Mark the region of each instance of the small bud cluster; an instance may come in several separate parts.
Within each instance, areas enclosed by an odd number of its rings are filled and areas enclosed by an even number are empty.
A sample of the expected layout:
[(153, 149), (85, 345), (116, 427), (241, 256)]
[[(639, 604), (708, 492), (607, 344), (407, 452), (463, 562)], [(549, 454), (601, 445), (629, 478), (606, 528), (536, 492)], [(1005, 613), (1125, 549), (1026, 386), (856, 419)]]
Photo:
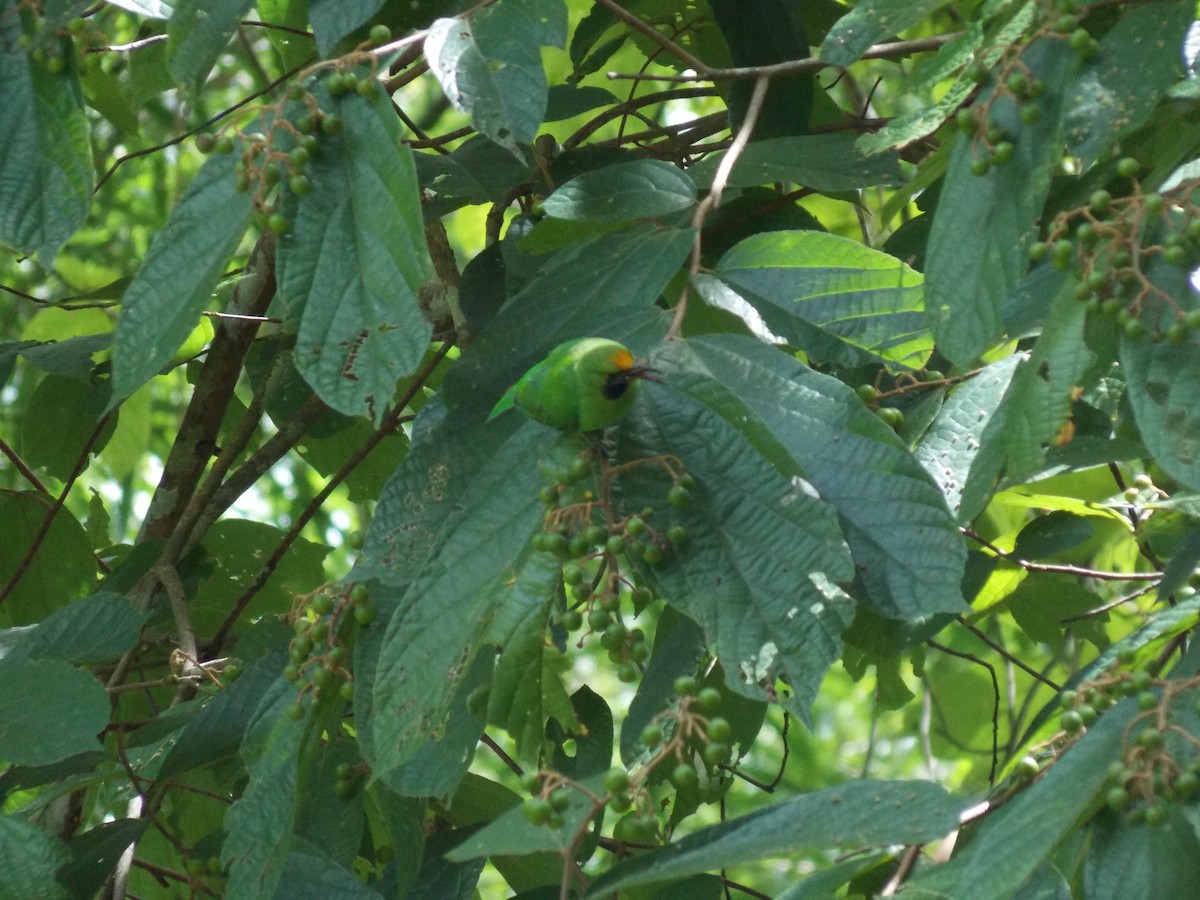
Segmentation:
[[(669, 553), (685, 548), (689, 537), (683, 525), (675, 524), (660, 532), (646, 521), (655, 512), (651, 507), (618, 519), (608, 501), (608, 484), (615, 471), (600, 461), (600, 489), (596, 489), (596, 455), (589, 449), (573, 459), (565, 470), (551, 472), (552, 482), (542, 489), (541, 497), (548, 507), (543, 530), (534, 536), (531, 544), (536, 551), (552, 553), (562, 561), (562, 576), (568, 599), (557, 620), (569, 633), (585, 628), (599, 639), (622, 682), (634, 682), (651, 653), (642, 629), (627, 627), (620, 610), (627, 599), (638, 613), (655, 600), (654, 591), (629, 567), (662, 565)], [(673, 480), (666, 497), (669, 506), (679, 508), (690, 504), (696, 481), (675, 458), (657, 458), (647, 461), (663, 465)]]
[(678, 793), (689, 793), (701, 802), (716, 802), (729, 786), (722, 769), (732, 758), (733, 728), (729, 721), (716, 715), (722, 703), (722, 692), (714, 686), (699, 687), (694, 676), (680, 676), (673, 685), (679, 701), (646, 724), (639, 737), (649, 759), (632, 772), (621, 766), (612, 767), (604, 776), (604, 795), (599, 795), (555, 772), (530, 773), (523, 778), (522, 787), (531, 794), (521, 807), (529, 822), (554, 828), (563, 826), (563, 814), (571, 804), (572, 790), (587, 796), (592, 805), (592, 816), (605, 807), (620, 815), (613, 829), (613, 838), (628, 843), (653, 843), (661, 833), (658, 806), (650, 787), (668, 782)]
[(289, 662), (283, 671), (284, 677), (300, 685), (300, 694), (295, 705), (288, 708), (288, 715), (295, 719), (302, 719), (307, 713), (306, 697), (319, 704), (325, 696), (335, 695), (345, 701), (353, 700), (354, 684), (350, 666), (350, 653), (357, 627), (368, 627), (377, 614), (365, 584), (360, 583), (340, 593), (332, 593), (324, 588), (302, 599), (302, 606), (293, 619), (294, 636), (289, 646)]

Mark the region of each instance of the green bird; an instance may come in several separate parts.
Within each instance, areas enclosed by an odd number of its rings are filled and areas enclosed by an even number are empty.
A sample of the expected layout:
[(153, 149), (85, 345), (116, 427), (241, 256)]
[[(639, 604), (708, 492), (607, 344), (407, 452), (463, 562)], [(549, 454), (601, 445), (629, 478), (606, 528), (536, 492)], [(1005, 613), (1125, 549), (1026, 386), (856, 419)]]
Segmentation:
[(588, 337), (565, 342), (552, 349), (547, 357), (528, 370), (503, 396), (490, 413), (489, 420), (516, 405), (540, 422), (562, 430), (599, 431), (615, 423), (629, 412), (635, 399), (639, 379), (658, 381), (650, 367), (637, 364), (630, 350), (618, 342), (602, 338)]

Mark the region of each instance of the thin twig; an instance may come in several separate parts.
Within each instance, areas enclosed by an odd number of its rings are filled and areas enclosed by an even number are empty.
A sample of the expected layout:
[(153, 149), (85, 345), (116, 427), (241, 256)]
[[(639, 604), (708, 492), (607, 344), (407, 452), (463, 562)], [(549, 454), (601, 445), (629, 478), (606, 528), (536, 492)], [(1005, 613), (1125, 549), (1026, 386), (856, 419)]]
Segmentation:
[(51, 493), (31, 469), (9, 444), (0, 437), (0, 453), (7, 457), (22, 476), (38, 491), (45, 494)]
[(1067, 564), (1037, 563), (1014, 556), (1010, 551), (1006, 551), (969, 529), (959, 529), (967, 537), (992, 551), (998, 557), (1028, 571), (1065, 574), (1110, 581), (1159, 581), (1163, 576), (1162, 572), (1127, 573), (1093, 569)]
[(978, 638), (998, 653), (1002, 657), (1024, 671), (1036, 680), (1056, 691), (1060, 691), (1062, 687), (1013, 655), (976, 626), (967, 623), (960, 617), (959, 622)]
[(707, 196), (697, 207), (692, 219), (692, 226), (695, 232), (688, 277), (685, 281), (671, 324), (666, 335), (666, 340), (673, 340), (679, 337), (687, 310), (691, 280), (700, 271), (701, 261), (703, 223), (709, 212), (718, 206), (724, 189), (735, 163), (748, 142), (762, 108), (769, 85), (769, 78), (760, 78), (756, 82), (741, 126), (731, 146), (719, 164)]

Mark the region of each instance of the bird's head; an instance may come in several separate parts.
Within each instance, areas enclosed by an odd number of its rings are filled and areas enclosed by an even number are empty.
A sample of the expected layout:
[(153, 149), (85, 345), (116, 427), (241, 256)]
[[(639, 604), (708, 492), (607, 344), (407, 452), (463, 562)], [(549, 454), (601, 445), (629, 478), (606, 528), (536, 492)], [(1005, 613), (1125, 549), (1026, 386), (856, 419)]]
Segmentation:
[(611, 353), (606, 367), (607, 373), (602, 388), (605, 397), (610, 400), (615, 400), (623, 396), (633, 381), (640, 379), (662, 383), (656, 376), (658, 370), (646, 365), (638, 364), (628, 348), (620, 347)]

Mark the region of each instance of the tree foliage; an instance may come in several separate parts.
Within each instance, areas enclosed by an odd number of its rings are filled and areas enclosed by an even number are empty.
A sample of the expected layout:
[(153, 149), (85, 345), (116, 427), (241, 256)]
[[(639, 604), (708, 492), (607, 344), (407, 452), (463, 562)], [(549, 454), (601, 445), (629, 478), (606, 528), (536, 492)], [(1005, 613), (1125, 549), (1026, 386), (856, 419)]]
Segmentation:
[[(5, 246), (0, 321), (0, 896), (65, 897), (819, 897), (1189, 896), (1200, 857), (1200, 667), (1193, 644), (1200, 558), (1200, 295), (1200, 93), (1191, 66), (1195, 7), (1183, 2), (647, 0), (121, 2), (0, 2), (0, 242)], [(602, 435), (561, 434), (514, 411), (488, 418), (503, 392), (560, 342), (591, 335), (619, 340), (656, 371), (626, 418)]]

